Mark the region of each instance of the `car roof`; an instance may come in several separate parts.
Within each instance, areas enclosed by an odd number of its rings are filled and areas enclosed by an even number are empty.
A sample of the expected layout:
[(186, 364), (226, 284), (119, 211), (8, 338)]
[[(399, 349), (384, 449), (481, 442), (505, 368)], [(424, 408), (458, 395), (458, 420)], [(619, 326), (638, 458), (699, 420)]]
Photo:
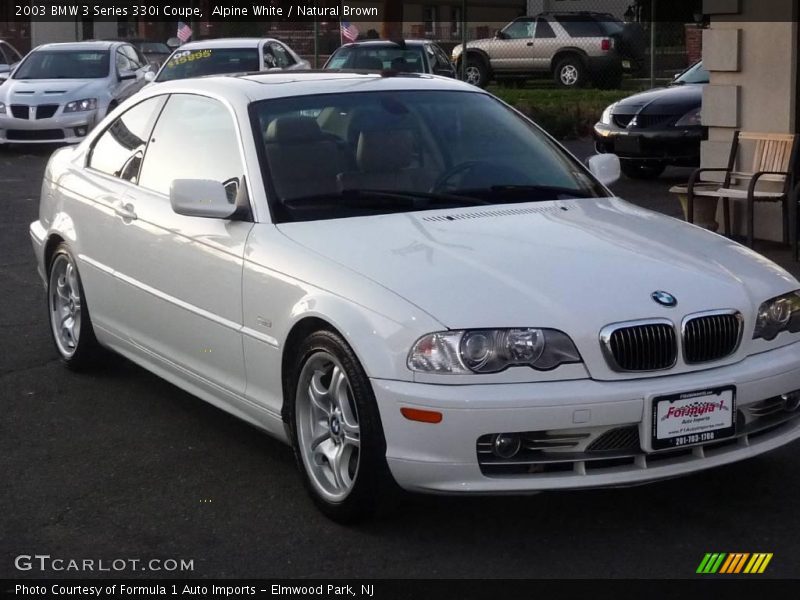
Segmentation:
[(355, 71), (303, 70), (293, 71), (259, 72), (230, 75), (217, 75), (168, 81), (144, 90), (154, 95), (169, 93), (206, 93), (222, 97), (234, 103), (246, 103), (267, 99), (319, 94), (380, 91), (425, 90), (469, 92), (487, 94), (483, 90), (455, 79), (425, 74), (359, 72)]
[(401, 40), (371, 39), (369, 40), (361, 40), (343, 45), (342, 48), (368, 46), (391, 46), (402, 47), (403, 45), (410, 46), (418, 46), (428, 44), (433, 42), (426, 40), (413, 39)]
[(242, 37), (240, 38), (213, 38), (189, 42), (181, 45), (175, 50), (181, 50), (203, 48), (257, 48), (261, 43), (269, 41), (278, 41), (273, 38), (264, 38)]
[(75, 50), (108, 50), (118, 44), (124, 43), (125, 42), (113, 41), (105, 41), (93, 40), (91, 41), (53, 43), (49, 43), (38, 46), (33, 50), (77, 51)]

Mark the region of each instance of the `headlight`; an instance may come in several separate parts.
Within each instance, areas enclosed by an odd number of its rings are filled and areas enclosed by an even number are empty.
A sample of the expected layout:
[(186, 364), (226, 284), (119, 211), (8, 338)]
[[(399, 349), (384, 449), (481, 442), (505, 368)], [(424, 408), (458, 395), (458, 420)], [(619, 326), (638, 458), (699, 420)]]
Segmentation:
[(0, 102), (0, 114), (6, 114), (6, 106), (4, 103)]
[(784, 330), (793, 333), (800, 331), (800, 290), (771, 299), (763, 303), (759, 308), (754, 332), (753, 339), (762, 338), (769, 341), (773, 339)]
[(92, 110), (96, 109), (97, 102), (96, 98), (88, 98), (84, 99), (78, 100), (67, 103), (64, 109), (64, 113), (85, 111)]
[(601, 117), (601, 123), (606, 125), (610, 125), (612, 121), (612, 112), (617, 103), (613, 103), (604, 110)]
[(412, 371), (452, 374), (495, 373), (512, 366), (528, 366), (540, 370), (550, 370), (564, 363), (582, 362), (575, 345), (565, 333), (550, 329), (516, 328), (495, 330), (491, 329), (437, 332), (422, 337), (415, 343), (409, 354), (407, 364)]
[(683, 115), (675, 124), (676, 127), (697, 126), (701, 125), (701, 107), (697, 107), (697, 108), (690, 111)]

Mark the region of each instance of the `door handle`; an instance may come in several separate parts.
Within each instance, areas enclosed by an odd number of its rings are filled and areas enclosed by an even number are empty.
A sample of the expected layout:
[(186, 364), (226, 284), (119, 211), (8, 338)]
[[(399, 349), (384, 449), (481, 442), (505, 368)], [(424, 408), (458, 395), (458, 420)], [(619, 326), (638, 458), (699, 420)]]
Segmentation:
[(136, 220), (137, 216), (133, 205), (129, 203), (121, 203), (114, 208), (115, 213), (125, 221), (129, 221)]
[(528, 42), (526, 45), (529, 47), (533, 46), (534, 45), (533, 42)]

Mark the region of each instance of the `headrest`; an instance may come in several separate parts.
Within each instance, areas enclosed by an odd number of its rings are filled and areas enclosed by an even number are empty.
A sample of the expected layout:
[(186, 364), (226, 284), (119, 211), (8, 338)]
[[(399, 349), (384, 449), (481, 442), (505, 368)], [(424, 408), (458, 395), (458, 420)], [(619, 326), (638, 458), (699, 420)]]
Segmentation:
[(354, 69), (372, 70), (376, 70), (378, 71), (383, 70), (383, 62), (378, 58), (373, 56), (365, 55), (361, 55), (356, 58)]
[(393, 59), (391, 65), (392, 70), (400, 72), (416, 72), (418, 68), (418, 63), (414, 62), (415, 63), (410, 62), (404, 57), (400, 56)]
[(395, 171), (409, 166), (412, 160), (413, 144), (412, 131), (405, 129), (397, 129), (395, 130), (370, 130), (361, 132), (358, 143), (357, 152), (357, 161), (359, 169), (364, 172), (378, 172)]
[(267, 128), (266, 137), (266, 142), (291, 143), (317, 141), (323, 138), (322, 133), (318, 123), (314, 118), (306, 117), (298, 117), (288, 116), (277, 118), (270, 122)]

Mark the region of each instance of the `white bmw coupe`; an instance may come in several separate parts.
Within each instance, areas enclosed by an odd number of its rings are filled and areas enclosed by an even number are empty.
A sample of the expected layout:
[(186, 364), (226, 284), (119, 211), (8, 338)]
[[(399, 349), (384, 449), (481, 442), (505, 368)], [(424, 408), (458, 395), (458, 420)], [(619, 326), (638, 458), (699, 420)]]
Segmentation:
[(800, 283), (765, 258), (721, 236), (616, 199), (606, 187), (620, 172), (614, 155), (593, 157), (587, 169), (534, 124), (494, 97), (466, 83), (425, 75), (297, 72), (216, 77), (170, 82), (149, 88), (118, 107), (77, 147), (60, 149), (50, 159), (43, 184), (39, 218), (30, 229), (39, 269), (47, 287), (48, 315), (56, 347), (68, 367), (91, 367), (101, 348), (112, 349), (190, 392), (292, 444), (307, 488), (324, 513), (343, 522), (367, 514), (395, 482), (407, 490), (437, 493), (519, 493), (557, 489), (631, 485), (681, 475), (751, 457), (800, 438)]

